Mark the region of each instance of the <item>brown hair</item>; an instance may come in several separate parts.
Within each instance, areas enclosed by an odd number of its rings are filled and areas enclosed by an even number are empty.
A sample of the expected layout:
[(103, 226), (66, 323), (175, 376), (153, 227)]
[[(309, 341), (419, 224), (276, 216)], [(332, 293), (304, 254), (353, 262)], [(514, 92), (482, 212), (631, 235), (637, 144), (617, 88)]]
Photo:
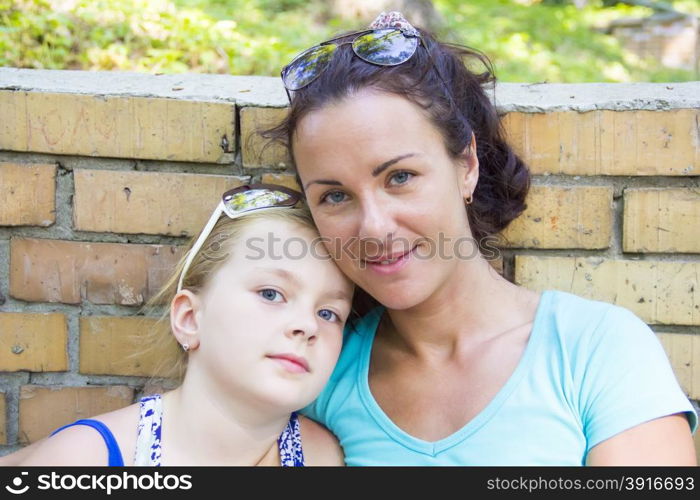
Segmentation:
[[(449, 155), (456, 160), (470, 143), (472, 132), (476, 140), (479, 165), (479, 178), (468, 213), (472, 235), (483, 249), (487, 237), (500, 232), (526, 208), (525, 200), (530, 184), (530, 170), (507, 143), (501, 121), (485, 90), (497, 81), (487, 55), (463, 45), (438, 42), (430, 32), (419, 29), (428, 50), (419, 47), (409, 61), (395, 66), (378, 66), (365, 62), (354, 54), (350, 44), (341, 45), (319, 77), (306, 87), (294, 92), (289, 112), (284, 120), (277, 126), (259, 132), (269, 140), (266, 147), (275, 142), (283, 144), (294, 158), (292, 140), (298, 124), (304, 116), (329, 104), (351, 95), (361, 89), (367, 88), (404, 96), (419, 106), (441, 134)], [(362, 292), (358, 289), (356, 296), (357, 309), (366, 311), (367, 307), (357, 303), (362, 300)], [(474, 61), (484, 68), (482, 73), (469, 68)], [(302, 185), (297, 171), (297, 183)], [(369, 306), (377, 303), (369, 300)]]
[[(285, 220), (318, 233), (307, 206), (303, 205), (299, 208), (271, 208), (252, 212), (236, 219), (223, 215), (219, 219), (193, 260), (183, 280), (183, 288), (199, 294), (210, 279), (227, 260), (234, 242), (238, 239), (245, 229), (256, 222), (268, 220)], [(172, 333), (169, 316), (171, 303), (177, 292), (177, 284), (188, 253), (197, 239), (198, 233), (190, 241), (186, 247), (187, 251), (183, 255), (169, 278), (157, 293), (149, 299), (142, 309), (142, 312), (152, 312), (167, 306), (160, 314), (155, 324), (139, 341), (143, 344), (145, 352), (151, 352), (161, 360), (154, 376), (181, 382), (185, 374), (187, 363), (187, 353), (183, 351)]]

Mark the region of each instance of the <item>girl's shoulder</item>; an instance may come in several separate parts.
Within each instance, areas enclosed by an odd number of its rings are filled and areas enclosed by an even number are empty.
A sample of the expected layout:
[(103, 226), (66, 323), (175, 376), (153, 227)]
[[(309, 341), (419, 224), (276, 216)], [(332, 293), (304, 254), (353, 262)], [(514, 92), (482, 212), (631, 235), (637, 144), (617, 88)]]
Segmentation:
[[(17, 465), (24, 466), (104, 466), (108, 464), (108, 449), (104, 439), (97, 429), (86, 425), (76, 425), (64, 429), (57, 433), (32, 444), (16, 453), (18, 457)], [(136, 434), (135, 430), (139, 420), (139, 402), (129, 406), (110, 412), (92, 417), (87, 420), (95, 420), (105, 425), (115, 438), (126, 465), (130, 465), (135, 448)]]
[(305, 465), (310, 466), (344, 466), (344, 455), (337, 439), (330, 431), (320, 424), (313, 420), (302, 415), (298, 415)]

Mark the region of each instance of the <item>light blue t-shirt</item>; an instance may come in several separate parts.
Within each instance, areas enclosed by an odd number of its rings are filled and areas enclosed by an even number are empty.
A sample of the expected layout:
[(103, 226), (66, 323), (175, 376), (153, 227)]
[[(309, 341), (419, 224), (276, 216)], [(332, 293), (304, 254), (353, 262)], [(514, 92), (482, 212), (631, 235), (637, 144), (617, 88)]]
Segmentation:
[(655, 418), (685, 411), (692, 430), (696, 430), (699, 421), (692, 405), (679, 386), (662, 346), (651, 329), (629, 310), (611, 304), (582, 298), (566, 292), (549, 290), (542, 293), (528, 343), (512, 375), (483, 410), (458, 431), (438, 441), (428, 442), (409, 435), (392, 422), (373, 398), (368, 383), (368, 368), (375, 331), (385, 308), (379, 305), (352, 326), (346, 325), (343, 350), (333, 374), (320, 396), (301, 412), (327, 426), (340, 440), (347, 465), (584, 465), (588, 451), (597, 444), (627, 429)]

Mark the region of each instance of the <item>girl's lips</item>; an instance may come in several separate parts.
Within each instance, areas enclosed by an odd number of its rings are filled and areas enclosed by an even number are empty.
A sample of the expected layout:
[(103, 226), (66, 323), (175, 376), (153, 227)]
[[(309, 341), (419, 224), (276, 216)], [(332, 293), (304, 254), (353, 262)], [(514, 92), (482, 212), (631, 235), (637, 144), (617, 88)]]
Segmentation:
[(408, 264), (412, 255), (417, 247), (417, 245), (394, 261), (388, 264), (381, 264), (380, 261), (369, 261), (365, 260), (363, 261), (369, 269), (381, 275), (390, 275), (398, 272)]
[(305, 373), (310, 371), (309, 368), (308, 363), (305, 358), (297, 356), (293, 354), (284, 354), (267, 355), (267, 357), (275, 361), (288, 371), (292, 373)]

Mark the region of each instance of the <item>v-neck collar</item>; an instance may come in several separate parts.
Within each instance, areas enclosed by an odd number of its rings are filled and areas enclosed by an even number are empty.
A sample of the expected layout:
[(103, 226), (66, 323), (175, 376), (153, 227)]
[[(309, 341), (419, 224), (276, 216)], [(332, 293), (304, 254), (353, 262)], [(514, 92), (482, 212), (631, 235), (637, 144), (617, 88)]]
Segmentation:
[(364, 336), (358, 373), (358, 385), (360, 397), (367, 410), (383, 430), (397, 442), (414, 451), (432, 456), (436, 455), (463, 441), (488, 422), (512, 393), (528, 370), (545, 329), (543, 323), (550, 306), (551, 294), (549, 290), (544, 290), (541, 295), (527, 344), (519, 361), (510, 377), (487, 405), (461, 428), (450, 435), (437, 441), (426, 441), (415, 437), (409, 434), (396, 425), (381, 408), (371, 393), (368, 380), (369, 365), (373, 343), (380, 320), (385, 310), (384, 306), (378, 306), (368, 314), (367, 335)]

